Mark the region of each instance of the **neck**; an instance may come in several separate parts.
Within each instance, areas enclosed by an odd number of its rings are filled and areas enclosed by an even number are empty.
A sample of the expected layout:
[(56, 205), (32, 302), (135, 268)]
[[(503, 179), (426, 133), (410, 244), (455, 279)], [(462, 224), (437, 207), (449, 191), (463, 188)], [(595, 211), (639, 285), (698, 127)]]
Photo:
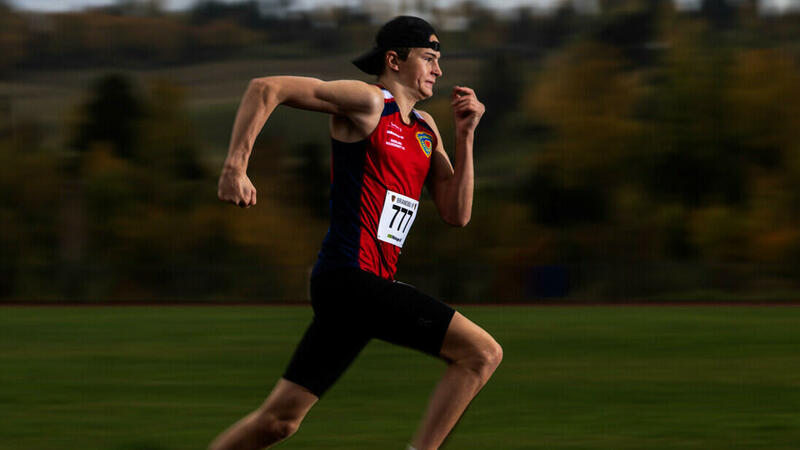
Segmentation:
[(421, 100), (416, 92), (413, 92), (394, 78), (386, 76), (382, 76), (377, 80), (381, 85), (391, 92), (403, 118), (408, 119), (413, 108), (417, 101)]

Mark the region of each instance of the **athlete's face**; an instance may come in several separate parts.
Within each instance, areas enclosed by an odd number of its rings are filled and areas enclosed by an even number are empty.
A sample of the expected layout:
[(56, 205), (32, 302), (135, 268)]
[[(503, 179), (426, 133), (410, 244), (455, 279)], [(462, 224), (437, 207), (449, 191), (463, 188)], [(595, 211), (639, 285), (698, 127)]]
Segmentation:
[[(405, 75), (406, 82), (415, 88), (419, 93), (421, 98), (427, 98), (433, 96), (433, 87), (437, 79), (442, 75), (442, 71), (439, 65), (440, 52), (429, 48), (412, 48), (409, 53), (408, 58), (402, 63), (403, 67), (402, 71)], [(438, 42), (436, 35), (432, 35), (430, 41)]]

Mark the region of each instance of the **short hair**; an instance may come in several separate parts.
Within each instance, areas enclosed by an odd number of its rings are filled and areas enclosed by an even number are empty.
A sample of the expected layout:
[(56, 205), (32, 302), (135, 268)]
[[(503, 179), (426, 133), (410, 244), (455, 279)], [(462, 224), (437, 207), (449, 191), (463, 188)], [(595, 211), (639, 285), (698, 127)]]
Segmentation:
[[(410, 47), (398, 47), (394, 48), (390, 48), (385, 51), (393, 51), (397, 53), (399, 60), (406, 61), (410, 53), (411, 49)], [(378, 76), (385, 74), (386, 67), (385, 60), (385, 56), (386, 52), (383, 52), (384, 57), (381, 61), (382, 65), (378, 74)]]

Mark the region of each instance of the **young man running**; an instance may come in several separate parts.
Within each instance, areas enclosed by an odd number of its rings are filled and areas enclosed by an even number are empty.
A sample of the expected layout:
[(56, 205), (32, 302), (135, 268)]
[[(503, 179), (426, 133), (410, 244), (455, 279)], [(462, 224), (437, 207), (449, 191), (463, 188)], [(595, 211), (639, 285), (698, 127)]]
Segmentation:
[(473, 133), (485, 109), (468, 87), (455, 87), (451, 96), (456, 132), (455, 165), (451, 164), (431, 115), (413, 108), (417, 101), (432, 97), (434, 82), (441, 76), (439, 43), (434, 29), (422, 19), (402, 15), (385, 24), (378, 33), (376, 47), (353, 62), (367, 74), (378, 75), (378, 85), (355, 81), (327, 81), (282, 75), (251, 80), (236, 116), (228, 155), (219, 182), (218, 198), (245, 208), (256, 205), (256, 190), (245, 173), (254, 140), (275, 108), (280, 104), (329, 114), (332, 145), (331, 224), (311, 276), (311, 295), (314, 317), (285, 372), (263, 404), (220, 435), (211, 445), (213, 450), (265, 448), (293, 435), (309, 410), (347, 368), (371, 338), (377, 338), (428, 353), (447, 362), (447, 369), (432, 395), (427, 410), (410, 447), (419, 450), (437, 449), (502, 360), (502, 349), (488, 333), (448, 306), (394, 279), (399, 252), (417, 214), (422, 186), (426, 183), (441, 216), (449, 225), (464, 227), (470, 219), (473, 195)]

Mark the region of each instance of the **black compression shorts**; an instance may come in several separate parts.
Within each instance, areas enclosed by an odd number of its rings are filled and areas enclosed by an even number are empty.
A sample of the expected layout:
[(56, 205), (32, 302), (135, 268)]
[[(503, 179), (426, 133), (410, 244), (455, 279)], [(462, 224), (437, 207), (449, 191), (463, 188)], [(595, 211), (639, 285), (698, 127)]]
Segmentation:
[(371, 339), (376, 338), (395, 344), (415, 349), (434, 356), (439, 355), (446, 331), (454, 314), (454, 309), (406, 284), (384, 279), (356, 268), (344, 268), (319, 273), (311, 279), (311, 297), (314, 317), (298, 346), (283, 377), (308, 389), (320, 398), (342, 374)]

